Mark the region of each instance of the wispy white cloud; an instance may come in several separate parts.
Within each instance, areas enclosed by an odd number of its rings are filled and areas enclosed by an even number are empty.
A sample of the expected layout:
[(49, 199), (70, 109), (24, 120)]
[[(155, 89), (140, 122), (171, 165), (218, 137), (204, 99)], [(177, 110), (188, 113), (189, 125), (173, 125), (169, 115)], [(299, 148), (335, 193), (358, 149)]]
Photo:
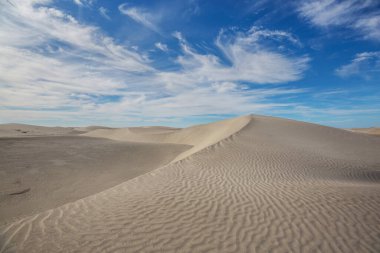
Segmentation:
[(93, 4), (96, 0), (73, 0), (76, 5), (81, 6), (92, 6)]
[[(299, 56), (290, 56), (287, 47), (278, 50), (278, 44), (285, 45), (289, 42), (298, 44), (298, 41), (288, 33), (281, 31), (271, 31), (254, 27), (247, 32), (243, 32), (234, 30), (230, 31), (222, 30), (216, 40), (216, 44), (229, 61), (224, 63), (220, 58), (213, 54), (200, 54), (196, 52), (180, 33), (173, 34), (179, 41), (182, 47), (183, 55), (179, 56), (177, 60), (184, 70), (179, 73), (164, 73), (168, 79), (175, 80), (184, 84), (189, 78), (195, 83), (194, 76), (205, 82), (251, 82), (263, 84), (266, 83), (283, 83), (298, 80), (302, 78), (303, 72), (307, 69), (309, 58), (303, 55)], [(270, 46), (271, 43), (277, 44), (277, 46)]]
[[(218, 83), (213, 83), (211, 87), (217, 92), (219, 93), (223, 93), (227, 92), (239, 90), (237, 89), (239, 88), (237, 84), (232, 82), (220, 82)], [(247, 87), (242, 86), (241, 89), (243, 90)]]
[(308, 1), (300, 1), (298, 11), (301, 16), (309, 21), (314, 25), (322, 27), (344, 27), (356, 30), (357, 32), (361, 34), (367, 39), (380, 40), (380, 19), (379, 2), (376, 0), (367, 0), (363, 1), (349, 0), (344, 1), (332, 0), (310, 0)]
[(13, 5), (2, 4), (0, 12), (4, 22), (0, 22), (0, 51), (2, 56), (0, 60), (0, 94), (1, 106), (58, 107), (62, 105), (78, 106), (78, 101), (71, 99), (73, 95), (82, 93), (93, 94), (104, 94), (115, 93), (117, 89), (127, 87), (126, 83), (130, 77), (132, 73), (148, 73), (154, 70), (148, 65), (148, 60), (134, 51), (113, 42), (112, 38), (103, 35), (96, 27), (81, 25), (71, 16), (57, 9), (40, 5), (50, 3), (46, 1), (13, 1)]
[(365, 78), (371, 78), (372, 75), (376, 73), (379, 74), (380, 72), (380, 51), (375, 51), (377, 52), (365, 52), (357, 54), (353, 60), (348, 64), (342, 66), (337, 69), (336, 68), (336, 72), (339, 76), (343, 77), (347, 77), (355, 75), (359, 75)]
[(366, 17), (364, 17), (356, 21), (353, 26), (355, 28), (363, 33), (366, 39), (373, 39), (379, 41), (380, 41), (380, 11), (375, 15), (370, 15)]
[(140, 8), (128, 6), (130, 5), (126, 3), (119, 5), (118, 10), (123, 14), (134, 20), (135, 22), (139, 23), (144, 26), (153, 31), (159, 33), (161, 33), (160, 29), (155, 24), (157, 20), (155, 20), (156, 18), (150, 13)]
[[(282, 31), (274, 31), (252, 27), (247, 33), (237, 32), (233, 32), (232, 35), (222, 30), (217, 38), (216, 43), (231, 63), (230, 74), (232, 77), (236, 73), (242, 81), (250, 81), (258, 83), (277, 83), (293, 81), (301, 79), (304, 71), (308, 68), (309, 57), (304, 55), (298, 56), (290, 56), (286, 46), (287, 42), (298, 45), (301, 43), (289, 33)], [(273, 42), (275, 46), (270, 46)]]
[[(281, 86), (263, 86), (257, 84), (290, 82), (302, 78), (303, 71), (307, 68), (308, 57), (288, 52), (288, 45), (299, 46), (298, 40), (288, 33), (255, 28), (245, 32), (235, 30), (231, 32), (222, 31), (216, 40), (216, 44), (227, 59), (226, 61), (211, 53), (200, 53), (179, 33), (175, 34), (181, 46), (181, 51), (173, 64), (177, 64), (177, 70), (161, 71), (153, 67), (151, 60), (142, 52), (117, 43), (111, 37), (105, 36), (99, 28), (81, 23), (71, 15), (51, 5), (51, 0), (12, 0), (13, 5), (0, 1), (0, 15), (3, 19), (0, 23), (0, 117), (3, 123), (29, 117), (47, 122), (54, 118), (58, 121), (78, 122), (85, 119), (89, 122), (119, 122), (123, 124), (130, 119), (136, 120), (178, 118), (212, 114), (241, 114), (293, 106), (288, 102), (273, 102), (269, 98), (293, 96), (306, 91), (302, 89), (294, 89)], [(167, 48), (161, 44), (162, 50)]]
[(104, 7), (102, 6), (98, 9), (101, 16), (109, 20), (111, 20), (110, 16), (108, 14), (108, 10)]
[(75, 4), (82, 6), (83, 4), (81, 0), (73, 0)]
[(155, 45), (155, 47), (161, 50), (162, 51), (167, 52), (169, 50), (167, 45), (165, 44), (160, 42), (156, 42)]

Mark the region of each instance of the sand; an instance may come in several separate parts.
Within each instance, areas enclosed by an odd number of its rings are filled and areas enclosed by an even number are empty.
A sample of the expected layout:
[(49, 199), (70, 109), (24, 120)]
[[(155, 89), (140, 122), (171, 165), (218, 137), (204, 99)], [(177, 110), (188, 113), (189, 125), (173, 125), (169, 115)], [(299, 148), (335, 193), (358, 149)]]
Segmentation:
[(380, 135), (380, 128), (373, 127), (371, 128), (353, 128), (348, 130), (359, 133), (362, 133), (374, 135)]
[(30, 125), (22, 124), (2, 124), (0, 127), (0, 138), (9, 137), (20, 137), (43, 136), (50, 136), (71, 135), (80, 134), (86, 132), (84, 128), (83, 130), (70, 127), (47, 127)]
[[(107, 189), (54, 208), (7, 222), (0, 227), (0, 252), (380, 252), (380, 137), (301, 122), (255, 115), (184, 129), (174, 129), (161, 127), (95, 130), (90, 130), (82, 136), (74, 136), (69, 138), (86, 138), (92, 141), (107, 141), (121, 145), (167, 145), (181, 145), (181, 151), (162, 162), (164, 165)], [(150, 160), (151, 155), (146, 155), (141, 161), (135, 162), (138, 167)], [(28, 192), (9, 196), (18, 197), (32, 193), (33, 188)], [(90, 185), (92, 180), (83, 180), (82, 185)], [(104, 154), (105, 159), (111, 154)]]
[(176, 162), (222, 140), (237, 132), (249, 123), (251, 118), (248, 116), (244, 116), (238, 118), (226, 120), (222, 122), (217, 122), (205, 125), (198, 125), (183, 129), (169, 128), (160, 127), (140, 128), (112, 129), (99, 129), (85, 133), (84, 136), (99, 137), (107, 138), (115, 140), (132, 141), (155, 143), (171, 143), (189, 145), (193, 147), (179, 155), (171, 162)]
[(44, 136), (42, 137), (51, 136), (58, 136), (77, 135), (100, 129), (112, 129), (112, 128), (100, 126), (76, 127), (48, 127), (31, 125), (23, 124), (17, 124), (11, 123), (9, 124), (0, 124), (0, 138), (23, 137), (33, 137)]
[(123, 142), (119, 142), (105, 139), (76, 136), (47, 136), (40, 137), (0, 138), (0, 173), (1, 177), (0, 190), (0, 224), (28, 215), (50, 209), (81, 198), (100, 192), (127, 180), (150, 171), (166, 164), (173, 160), (180, 153), (190, 148), (190, 146), (173, 144), (166, 144)]

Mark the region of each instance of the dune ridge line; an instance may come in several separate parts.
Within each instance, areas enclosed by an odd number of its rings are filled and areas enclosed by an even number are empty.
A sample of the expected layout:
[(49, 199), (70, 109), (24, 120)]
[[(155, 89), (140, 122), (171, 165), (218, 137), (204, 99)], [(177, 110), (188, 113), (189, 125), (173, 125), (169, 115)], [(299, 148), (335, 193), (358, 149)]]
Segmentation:
[[(4, 244), (0, 252), (54, 252), (58, 251), (79, 252), (379, 252), (380, 192), (379, 181), (380, 149), (380, 138), (324, 126), (291, 120), (255, 115), (242, 122), (221, 127), (196, 126), (186, 131), (163, 128), (134, 128), (122, 132), (148, 141), (147, 135), (155, 136), (160, 141), (174, 140), (178, 142), (194, 143), (198, 148), (205, 147), (177, 162), (171, 163), (98, 193), (44, 212), (14, 222), (0, 228), (0, 242)], [(201, 137), (192, 139), (193, 133), (208, 132)], [(214, 126), (224, 125), (217, 122)]]
[(193, 126), (181, 129), (156, 127), (144, 128), (138, 128), (140, 132), (134, 132), (134, 128), (108, 129), (98, 129), (82, 134), (84, 136), (105, 138), (120, 141), (144, 142), (159, 143), (166, 143), (192, 145), (193, 147), (178, 155), (171, 163), (179, 161), (207, 147), (215, 144), (235, 134), (240, 131), (251, 122), (253, 118), (252, 115), (248, 115), (239, 117), (216, 122), (212, 123)]

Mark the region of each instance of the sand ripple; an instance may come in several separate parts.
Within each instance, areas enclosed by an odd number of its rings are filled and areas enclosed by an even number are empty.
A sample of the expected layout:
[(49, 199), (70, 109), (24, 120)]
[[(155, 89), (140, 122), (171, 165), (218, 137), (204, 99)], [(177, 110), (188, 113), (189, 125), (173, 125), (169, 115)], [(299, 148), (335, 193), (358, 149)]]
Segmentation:
[(178, 162), (166, 166), (97, 194), (15, 222), (1, 228), (1, 252), (240, 252), (380, 252), (380, 187), (378, 183), (380, 158), (380, 139), (325, 127), (274, 118), (255, 116), (243, 129), (229, 137)]

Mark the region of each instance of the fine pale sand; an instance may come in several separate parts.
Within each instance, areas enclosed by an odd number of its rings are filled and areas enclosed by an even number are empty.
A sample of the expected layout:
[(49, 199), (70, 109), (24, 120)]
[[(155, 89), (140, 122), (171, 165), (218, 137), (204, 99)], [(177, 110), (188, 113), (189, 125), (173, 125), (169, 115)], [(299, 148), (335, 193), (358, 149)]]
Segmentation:
[[(1, 150), (1, 159), (8, 159), (7, 175), (12, 175), (12, 164), (19, 168), (15, 174), (26, 174), (16, 158), (7, 158), (10, 154), (19, 152), (25, 154), (21, 149), (30, 145), (60, 146), (60, 137), (69, 142), (93, 142), (75, 150), (69, 144), (64, 150), (82, 154), (91, 147), (102, 146), (89, 157), (95, 161), (106, 160), (95, 170), (108, 170), (114, 162), (120, 162), (120, 157), (114, 156), (114, 152), (127, 153), (137, 148), (133, 145), (142, 145), (139, 155), (143, 157), (132, 166), (125, 164), (125, 170), (142, 167), (157, 155), (157, 159), (148, 170), (138, 176), (105, 190), (91, 193), (102, 180), (92, 182), (90, 163), (81, 168), (82, 160), (69, 161), (90, 178), (81, 181), (82, 187), (93, 187), (84, 197), (41, 212), (7, 220), (0, 228), (0, 252), (380, 252), (380, 137), (284, 119), (260, 116), (246, 116), (230, 120), (182, 129), (157, 127), (143, 128), (83, 130), (85, 136), (43, 137), (36, 138), (38, 143), (33, 145), (34, 138), (5, 138), (1, 141), (13, 141), (13, 152), (3, 155), (7, 148)], [(33, 194), (33, 186), (27, 193), (20, 189), (7, 192), (7, 198), (17, 198)], [(61, 159), (55, 154), (44, 156), (31, 147), (30, 154), (41, 160)], [(163, 146), (168, 145), (161, 155), (152, 145)], [(153, 149), (147, 155), (145, 145)], [(46, 178), (39, 183), (46, 184)], [(126, 150), (118, 151), (125, 145)], [(47, 147), (42, 152), (50, 152)]]
[(191, 147), (186, 145), (125, 142), (119, 142), (105, 139), (76, 136), (48, 136), (42, 137), (0, 138), (0, 224), (28, 215), (56, 207), (102, 191), (137, 176), (150, 171), (166, 164), (173, 160), (176, 156)]
[(85, 129), (68, 128), (62, 127), (49, 127), (37, 126), (22, 124), (2, 124), (4, 125), (0, 125), (0, 137), (20, 137), (43, 136), (56, 136), (72, 134), (77, 134), (84, 133)]
[(376, 135), (380, 135), (380, 128), (377, 128), (373, 127), (371, 128), (358, 128), (348, 129), (351, 131), (361, 133)]

